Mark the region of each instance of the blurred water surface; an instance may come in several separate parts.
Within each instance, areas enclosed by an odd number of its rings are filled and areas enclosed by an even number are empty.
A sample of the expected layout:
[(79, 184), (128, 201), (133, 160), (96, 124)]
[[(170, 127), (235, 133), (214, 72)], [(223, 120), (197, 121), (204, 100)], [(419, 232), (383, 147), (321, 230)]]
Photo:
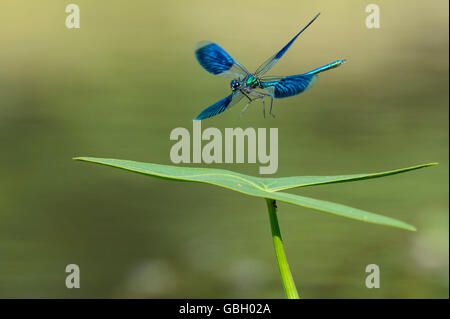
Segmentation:
[[(275, 176), (306, 175), (333, 175), (381, 171), (429, 162), (440, 162), (440, 166), (377, 180), (293, 190), (294, 193), (337, 202), (394, 217), (418, 226), (415, 233), (352, 221), (286, 204), (279, 204), (279, 217), (290, 264), (301, 296), (311, 298), (448, 298), (448, 6), (448, 1), (408, 1), (380, 2), (381, 29), (367, 29), (364, 24), (367, 1), (283, 1), (283, 6), (270, 1), (98, 1), (76, 0), (81, 10), (81, 29), (65, 29), (65, 2), (53, 0), (38, 1), (6, 0), (1, 2), (0, 57), (0, 297), (65, 297), (127, 297), (150, 298), (183, 297), (284, 298), (272, 246), (265, 201), (206, 185), (169, 182), (70, 160), (75, 156), (99, 156), (169, 164), (170, 131), (178, 126), (191, 128), (191, 119), (202, 109), (229, 93), (229, 81), (205, 73), (193, 56), (193, 45), (200, 40), (214, 40), (251, 71), (282, 46), (319, 11), (323, 15), (300, 37), (270, 74), (284, 75), (301, 73), (339, 58), (348, 58), (348, 64), (322, 75), (315, 87), (300, 96), (276, 101), (274, 108), (277, 119), (262, 118), (260, 105), (253, 104), (239, 121), (239, 106), (203, 123), (203, 127), (279, 127), (279, 170)], [(64, 267), (73, 262), (81, 267), (81, 289), (66, 289)], [(374, 263), (381, 267), (381, 289), (365, 289), (365, 266)], [(210, 165), (257, 175), (258, 164)]]

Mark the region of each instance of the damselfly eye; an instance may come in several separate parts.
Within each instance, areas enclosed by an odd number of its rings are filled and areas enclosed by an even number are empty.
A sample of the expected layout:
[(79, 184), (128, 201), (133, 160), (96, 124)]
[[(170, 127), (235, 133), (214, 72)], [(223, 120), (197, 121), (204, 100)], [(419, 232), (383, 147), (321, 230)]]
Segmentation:
[(231, 89), (233, 90), (237, 90), (235, 89), (239, 88), (240, 85), (238, 81), (234, 80), (232, 80), (230, 84), (231, 84)]

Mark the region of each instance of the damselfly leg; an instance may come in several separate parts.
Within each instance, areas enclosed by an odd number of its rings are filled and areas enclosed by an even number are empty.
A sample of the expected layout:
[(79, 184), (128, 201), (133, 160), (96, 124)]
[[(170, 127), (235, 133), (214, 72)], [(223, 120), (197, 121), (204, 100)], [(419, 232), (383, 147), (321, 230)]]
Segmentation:
[(240, 113), (239, 119), (241, 118), (243, 114), (247, 109), (249, 105), (250, 105), (252, 101), (249, 101), (245, 106)]
[(246, 98), (247, 96), (247, 98), (249, 101), (250, 104), (253, 100), (247, 95), (249, 94), (246, 94), (243, 90), (239, 90), (242, 92), (240, 93), (243, 93)]
[(272, 113), (273, 101), (273, 96), (269, 95), (269, 96), (271, 100), (270, 108), (269, 113), (274, 119), (275, 117), (276, 116)]
[(263, 111), (263, 115), (265, 119), (265, 98), (266, 96), (270, 97), (271, 101), (271, 103), (269, 113), (271, 116), (275, 118), (275, 116), (272, 112), (273, 101), (273, 97), (269, 94), (261, 92), (251, 90), (249, 93), (252, 95), (256, 96), (257, 97), (253, 100), (260, 99), (262, 100)]

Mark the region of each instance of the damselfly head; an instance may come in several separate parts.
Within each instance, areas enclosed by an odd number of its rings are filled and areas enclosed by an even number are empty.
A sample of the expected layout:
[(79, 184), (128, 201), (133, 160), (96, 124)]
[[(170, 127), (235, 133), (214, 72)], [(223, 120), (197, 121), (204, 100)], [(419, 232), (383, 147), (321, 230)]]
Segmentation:
[(239, 89), (241, 85), (240, 81), (234, 80), (232, 80), (230, 84), (231, 89), (233, 92)]

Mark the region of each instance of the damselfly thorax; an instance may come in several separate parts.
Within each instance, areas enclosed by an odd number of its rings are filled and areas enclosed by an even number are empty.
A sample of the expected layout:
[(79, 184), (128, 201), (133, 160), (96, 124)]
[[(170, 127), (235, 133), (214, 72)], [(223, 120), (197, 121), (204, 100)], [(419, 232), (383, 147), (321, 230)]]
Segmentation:
[(259, 78), (258, 78), (251, 74), (250, 74), (245, 77), (245, 78), (241, 80), (237, 79), (238, 80), (232, 80), (230, 84), (230, 89), (231, 87), (232, 92), (234, 92), (238, 90), (241, 90), (248, 93), (249, 91), (257, 88), (262, 89), (263, 89), (263, 87), (260, 82)]
[(230, 82), (230, 87), (233, 93), (239, 92), (245, 96), (248, 100), (248, 102), (241, 112), (240, 117), (243, 113), (247, 109), (251, 102), (260, 99), (262, 100), (263, 108), (263, 113), (265, 117), (265, 106), (264, 99), (267, 95), (271, 100), (271, 105), (269, 113), (270, 115), (274, 116), (272, 113), (273, 97), (269, 94), (254, 90), (257, 89), (265, 89), (261, 83), (260, 79), (252, 74), (248, 74), (241, 80), (237, 79)]

